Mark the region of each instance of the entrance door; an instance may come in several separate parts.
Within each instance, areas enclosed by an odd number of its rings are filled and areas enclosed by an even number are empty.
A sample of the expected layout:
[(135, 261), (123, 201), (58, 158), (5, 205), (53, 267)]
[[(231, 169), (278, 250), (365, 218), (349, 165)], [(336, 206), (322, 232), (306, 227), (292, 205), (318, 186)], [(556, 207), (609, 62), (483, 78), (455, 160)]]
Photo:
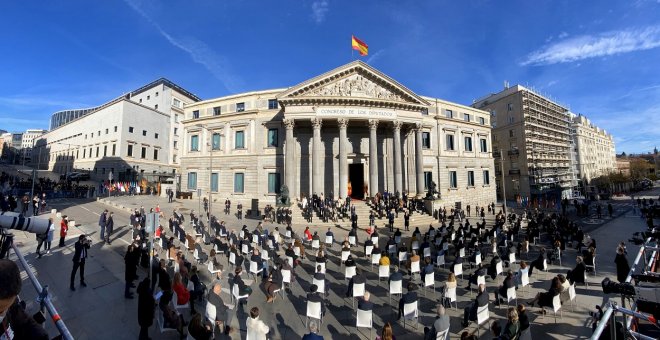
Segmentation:
[(357, 199), (364, 199), (364, 164), (360, 163), (354, 164), (349, 164), (349, 186), (350, 188), (349, 193), (350, 197)]

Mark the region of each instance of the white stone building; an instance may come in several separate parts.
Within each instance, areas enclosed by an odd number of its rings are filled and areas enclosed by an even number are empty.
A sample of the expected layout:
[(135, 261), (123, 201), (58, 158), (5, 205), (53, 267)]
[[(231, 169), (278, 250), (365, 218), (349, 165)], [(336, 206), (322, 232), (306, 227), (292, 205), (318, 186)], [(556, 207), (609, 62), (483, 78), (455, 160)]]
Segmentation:
[(200, 188), (204, 197), (210, 194), (218, 203), (228, 197), (235, 202), (257, 198), (266, 203), (273, 203), (282, 184), (286, 184), (293, 198), (315, 194), (362, 198), (372, 196), (377, 192), (406, 193), (410, 196), (424, 196), (431, 182), (436, 183), (444, 205), (486, 204), (495, 201), (494, 169), (491, 146), (490, 114), (484, 111), (434, 98), (419, 96), (386, 75), (360, 61), (355, 61), (289, 88), (244, 93), (197, 102), (186, 106), (184, 123), (186, 136), (181, 165), (181, 190), (195, 192)]
[(604, 130), (596, 126), (585, 116), (573, 114), (571, 118), (571, 129), (575, 131), (574, 136), (575, 149), (577, 152), (576, 164), (577, 172), (577, 176), (580, 181), (583, 188), (587, 187), (592, 179), (613, 172), (617, 169), (615, 146), (613, 137)]

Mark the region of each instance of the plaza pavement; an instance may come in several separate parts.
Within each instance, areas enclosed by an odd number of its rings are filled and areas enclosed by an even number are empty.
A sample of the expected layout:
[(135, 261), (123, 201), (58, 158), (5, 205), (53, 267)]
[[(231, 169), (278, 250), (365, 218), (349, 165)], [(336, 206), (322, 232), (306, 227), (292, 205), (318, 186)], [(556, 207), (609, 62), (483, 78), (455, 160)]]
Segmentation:
[[(69, 216), (78, 225), (70, 230), (65, 248), (57, 248), (57, 230), (52, 254), (37, 260), (35, 252), (36, 240), (34, 235), (15, 231), (15, 240), (42, 284), (48, 284), (58, 311), (76, 339), (136, 339), (139, 329), (137, 322), (137, 299), (127, 300), (123, 298), (124, 270), (123, 254), (130, 240), (129, 211), (96, 201), (75, 199), (60, 199), (49, 202), (52, 207)], [(597, 276), (589, 276), (590, 287), (578, 286), (577, 304), (573, 312), (570, 304), (564, 306), (562, 316), (555, 320), (551, 312), (545, 317), (539, 316), (537, 307), (529, 310), (533, 339), (573, 339), (588, 338), (591, 333), (588, 312), (609, 298), (601, 293), (600, 283), (603, 277), (615, 277), (614, 255), (617, 243), (629, 238), (633, 232), (645, 230), (644, 220), (630, 210), (624, 214), (601, 225), (589, 233), (598, 241)], [(297, 279), (282, 299), (278, 297), (274, 304), (266, 304), (263, 289), (255, 283), (245, 310), (258, 305), (261, 310), (261, 319), (270, 326), (272, 339), (299, 339), (305, 332), (305, 295), (310, 284), (313, 263), (306, 259), (295, 271)], [(373, 337), (381, 331), (384, 321), (392, 322), (397, 339), (421, 339), (423, 325), (430, 325), (434, 319), (434, 310), (448, 271), (441, 268), (436, 271), (436, 285), (434, 295), (429, 291), (426, 298), (422, 287), (419, 291), (420, 324), (416, 330), (409, 322), (404, 330), (402, 323), (396, 322), (396, 309), (388, 303), (386, 283), (377, 283), (377, 276), (364, 258), (361, 245), (353, 250), (358, 264), (367, 274), (367, 287), (375, 304)], [(339, 266), (338, 257), (339, 245), (329, 251), (328, 275), (331, 291), (327, 296), (327, 313), (319, 332), (327, 339), (368, 339), (370, 334), (368, 329), (354, 327), (355, 316), (350, 299), (343, 298), (346, 287), (343, 271)], [(87, 233), (94, 241), (86, 267), (87, 288), (77, 287), (75, 292), (68, 290), (73, 244), (80, 233)], [(577, 252), (568, 248), (563, 255), (563, 266), (550, 265), (548, 274), (540, 272), (530, 279), (532, 288), (518, 291), (518, 303), (530, 301), (537, 292), (547, 290), (553, 273), (564, 273), (574, 265)], [(169, 214), (174, 207), (192, 209), (193, 201), (168, 204), (166, 198), (134, 196), (113, 199), (116, 205), (134, 208), (144, 205), (146, 209), (158, 203), (163, 211)], [(468, 306), (474, 295), (464, 289), (467, 280), (459, 280), (458, 309), (447, 309), (451, 319), (450, 338), (458, 338), (461, 332), (462, 309)], [(98, 242), (98, 214), (105, 208), (115, 212), (115, 231), (112, 245), (103, 245)], [(217, 339), (244, 339), (246, 313), (239, 311), (231, 326), (239, 330), (228, 337), (218, 334)], [(237, 221), (235, 217), (221, 215), (221, 207), (216, 203), (214, 211), (232, 227), (236, 229), (245, 224), (252, 229), (257, 223), (256, 219)], [(24, 275), (24, 286), (21, 297), (26, 300), (31, 314), (36, 310), (36, 294)], [(176, 339), (176, 332), (159, 333), (155, 319), (149, 333), (153, 339)], [(491, 320), (504, 321), (506, 307), (496, 307), (490, 303)], [(334, 229), (336, 239), (341, 240), (350, 228), (346, 226)], [(629, 262), (632, 262), (638, 250), (637, 246), (628, 243)], [(492, 293), (501, 280), (501, 276), (495, 281), (487, 279), (488, 291)], [(208, 284), (210, 280), (206, 266), (200, 266), (203, 280)], [(47, 320), (46, 328), (53, 337), (57, 332), (51, 321)], [(307, 224), (299, 224), (294, 218), (294, 229), (300, 232)], [(492, 338), (483, 325), (481, 339)], [(529, 254), (529, 260), (536, 258), (537, 250), (535, 246)], [(219, 261), (227, 268), (226, 258), (219, 256)], [(473, 331), (477, 328), (473, 322), (466, 330)], [(140, 268), (139, 274), (142, 279), (147, 272)], [(492, 227), (492, 217), (488, 216), (487, 225)], [(381, 227), (381, 235), (388, 236), (387, 232)], [(223, 293), (223, 299), (229, 302), (229, 296)], [(404, 286), (409, 277), (404, 275)], [(466, 274), (472, 272), (466, 267)], [(187, 320), (190, 316), (184, 311)]]

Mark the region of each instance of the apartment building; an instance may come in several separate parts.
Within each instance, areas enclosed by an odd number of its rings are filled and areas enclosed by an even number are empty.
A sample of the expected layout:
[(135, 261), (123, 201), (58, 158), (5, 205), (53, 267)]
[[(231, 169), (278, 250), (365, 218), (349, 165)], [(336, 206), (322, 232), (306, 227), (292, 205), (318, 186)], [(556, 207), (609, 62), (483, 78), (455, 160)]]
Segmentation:
[(586, 117), (580, 114), (571, 114), (570, 127), (574, 141), (577, 157), (576, 161), (577, 177), (580, 181), (580, 186), (585, 189), (592, 179), (613, 172), (617, 169), (614, 138), (604, 130), (596, 126)]

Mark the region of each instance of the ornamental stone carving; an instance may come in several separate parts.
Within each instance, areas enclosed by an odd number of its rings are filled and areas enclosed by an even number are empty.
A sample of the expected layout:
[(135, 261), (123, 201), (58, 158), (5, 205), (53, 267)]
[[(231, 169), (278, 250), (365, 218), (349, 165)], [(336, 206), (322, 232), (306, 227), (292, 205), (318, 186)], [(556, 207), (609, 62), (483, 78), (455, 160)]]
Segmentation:
[(343, 129), (346, 129), (348, 125), (349, 121), (348, 119), (340, 118), (336, 121), (338, 122), (338, 126)]
[(393, 121), (393, 128), (394, 130), (398, 130), (400, 131), (403, 124), (401, 121)]
[(320, 129), (322, 125), (322, 119), (314, 118), (311, 120), (312, 127), (316, 129), (316, 128)]
[(377, 129), (379, 121), (374, 119), (370, 119), (368, 122), (369, 128), (374, 130)]
[(283, 123), (286, 129), (293, 129), (295, 124), (294, 121), (294, 119), (285, 119), (284, 118)]
[(342, 97), (366, 97), (396, 101), (403, 101), (403, 98), (399, 95), (386, 88), (359, 74), (355, 74), (326, 85), (315, 88), (304, 94), (304, 96)]

